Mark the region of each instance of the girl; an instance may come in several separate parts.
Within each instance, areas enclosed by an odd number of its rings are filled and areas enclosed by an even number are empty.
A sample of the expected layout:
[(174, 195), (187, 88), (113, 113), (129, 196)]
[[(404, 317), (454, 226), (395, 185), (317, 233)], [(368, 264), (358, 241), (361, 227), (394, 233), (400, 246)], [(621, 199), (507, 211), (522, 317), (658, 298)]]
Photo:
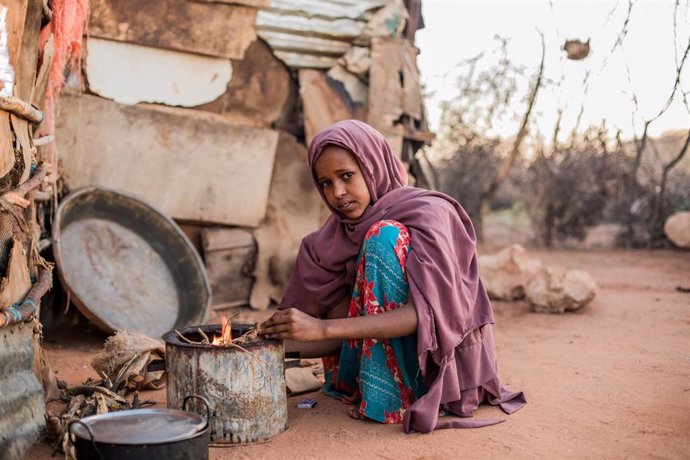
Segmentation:
[(326, 377), (324, 392), (353, 405), (349, 415), (389, 423), (402, 423), (405, 431), (428, 432), (436, 428), (487, 426), (501, 421), (438, 420), (439, 412), (468, 418), (485, 399), (510, 414), (526, 404), (523, 393), (510, 393), (501, 386), (497, 377), (492, 330), (493, 311), (477, 269), (474, 229), (466, 213), (456, 201), (444, 194), (407, 186), (407, 174), (385, 138), (369, 125), (352, 119), (337, 123), (315, 136), (309, 147), (309, 160), (315, 185), (332, 213), (321, 228), (304, 238), (279, 310), (259, 327), (266, 337), (288, 340), (286, 349), (300, 351), (302, 357), (323, 357)]

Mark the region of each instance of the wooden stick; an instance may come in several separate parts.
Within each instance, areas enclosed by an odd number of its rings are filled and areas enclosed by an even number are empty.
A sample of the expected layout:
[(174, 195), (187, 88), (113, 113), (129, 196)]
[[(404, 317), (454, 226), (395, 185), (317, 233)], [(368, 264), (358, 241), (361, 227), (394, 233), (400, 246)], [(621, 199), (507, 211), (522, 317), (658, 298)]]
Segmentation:
[[(34, 284), (25, 297), (23, 301), (16, 306), (9, 307), (5, 312), (0, 313), (0, 328), (15, 323), (26, 321), (32, 317), (36, 313), (37, 305), (40, 300), (52, 286), (52, 267), (48, 268), (42, 267), (39, 272), (39, 278), (36, 284)], [(12, 312), (6, 311), (12, 309)], [(16, 312), (18, 316), (13, 315)]]
[(198, 331), (203, 338), (204, 340), (201, 342), (207, 344), (211, 345), (211, 341), (207, 335), (201, 328), (198, 328)]
[(190, 344), (197, 345), (203, 345), (203, 342), (196, 342), (191, 340), (186, 337), (176, 329), (175, 330), (175, 331), (179, 338), (186, 342)]
[(20, 99), (13, 96), (0, 96), (0, 109), (6, 111), (23, 118), (33, 123), (37, 124), (42, 122), (44, 118), (43, 112), (37, 109), (28, 103)]
[(31, 177), (15, 189), (0, 196), (0, 200), (25, 208), (29, 206), (30, 201), (25, 198), (25, 195), (31, 191), (39, 187), (47, 175), (47, 171), (43, 163), (39, 163)]

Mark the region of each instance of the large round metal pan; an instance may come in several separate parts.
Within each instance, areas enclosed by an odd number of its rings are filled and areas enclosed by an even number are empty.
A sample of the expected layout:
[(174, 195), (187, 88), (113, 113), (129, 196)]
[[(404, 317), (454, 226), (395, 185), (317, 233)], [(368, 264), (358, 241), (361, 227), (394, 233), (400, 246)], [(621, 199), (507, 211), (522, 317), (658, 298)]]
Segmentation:
[(61, 282), (80, 311), (96, 325), (109, 332), (122, 329), (158, 337), (170, 329), (204, 322), (210, 303), (210, 286), (201, 260), (190, 242), (174, 221), (141, 199), (122, 193), (96, 187), (87, 187), (70, 193), (60, 204), (53, 228), (53, 246)]

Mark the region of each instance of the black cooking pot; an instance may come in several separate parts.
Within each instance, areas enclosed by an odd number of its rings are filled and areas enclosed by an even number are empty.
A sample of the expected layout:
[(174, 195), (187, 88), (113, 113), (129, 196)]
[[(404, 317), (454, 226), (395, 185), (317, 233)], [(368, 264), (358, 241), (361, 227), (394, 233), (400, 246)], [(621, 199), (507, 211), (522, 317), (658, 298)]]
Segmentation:
[[(186, 460), (207, 460), (210, 435), (210, 407), (206, 398), (199, 396), (187, 396), (183, 401), (182, 410), (166, 409), (138, 409), (115, 412), (87, 417), (71, 423), (69, 429), (75, 444), (78, 460), (117, 460), (126, 459), (130, 460), (147, 459)], [(203, 401), (207, 410), (206, 419), (196, 413), (185, 411), (189, 399), (199, 399)]]

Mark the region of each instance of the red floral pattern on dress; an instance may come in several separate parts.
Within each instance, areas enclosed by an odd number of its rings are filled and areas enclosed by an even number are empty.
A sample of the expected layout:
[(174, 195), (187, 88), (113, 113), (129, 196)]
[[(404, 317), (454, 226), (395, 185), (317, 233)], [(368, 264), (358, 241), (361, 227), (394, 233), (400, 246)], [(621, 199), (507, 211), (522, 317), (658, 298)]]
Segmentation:
[(383, 310), (387, 312), (392, 311), (396, 309), (400, 306), (398, 303), (394, 302), (389, 302), (388, 298), (384, 294), (384, 305)]
[(376, 314), (380, 312), (380, 306), (377, 298), (374, 292), (375, 286), (374, 281), (368, 282), (365, 281), (363, 285), (363, 289), (360, 293), (360, 297), (367, 315), (371, 315)]
[(412, 389), (406, 385), (403, 379), (402, 371), (400, 367), (395, 353), (388, 340), (383, 341), (383, 346), (386, 357), (386, 365), (390, 370), (394, 380), (398, 385), (401, 401), (401, 409), (406, 411), (415, 400), (415, 395)]
[(362, 342), (362, 356), (366, 356), (367, 358), (372, 359), (371, 349), (378, 341), (378, 339), (373, 338), (369, 338), (367, 339), (363, 339)]
[(397, 424), (402, 423), (403, 419), (403, 415), (404, 413), (402, 410), (389, 412), (385, 410), (384, 411), (384, 422), (382, 423), (389, 424)]

